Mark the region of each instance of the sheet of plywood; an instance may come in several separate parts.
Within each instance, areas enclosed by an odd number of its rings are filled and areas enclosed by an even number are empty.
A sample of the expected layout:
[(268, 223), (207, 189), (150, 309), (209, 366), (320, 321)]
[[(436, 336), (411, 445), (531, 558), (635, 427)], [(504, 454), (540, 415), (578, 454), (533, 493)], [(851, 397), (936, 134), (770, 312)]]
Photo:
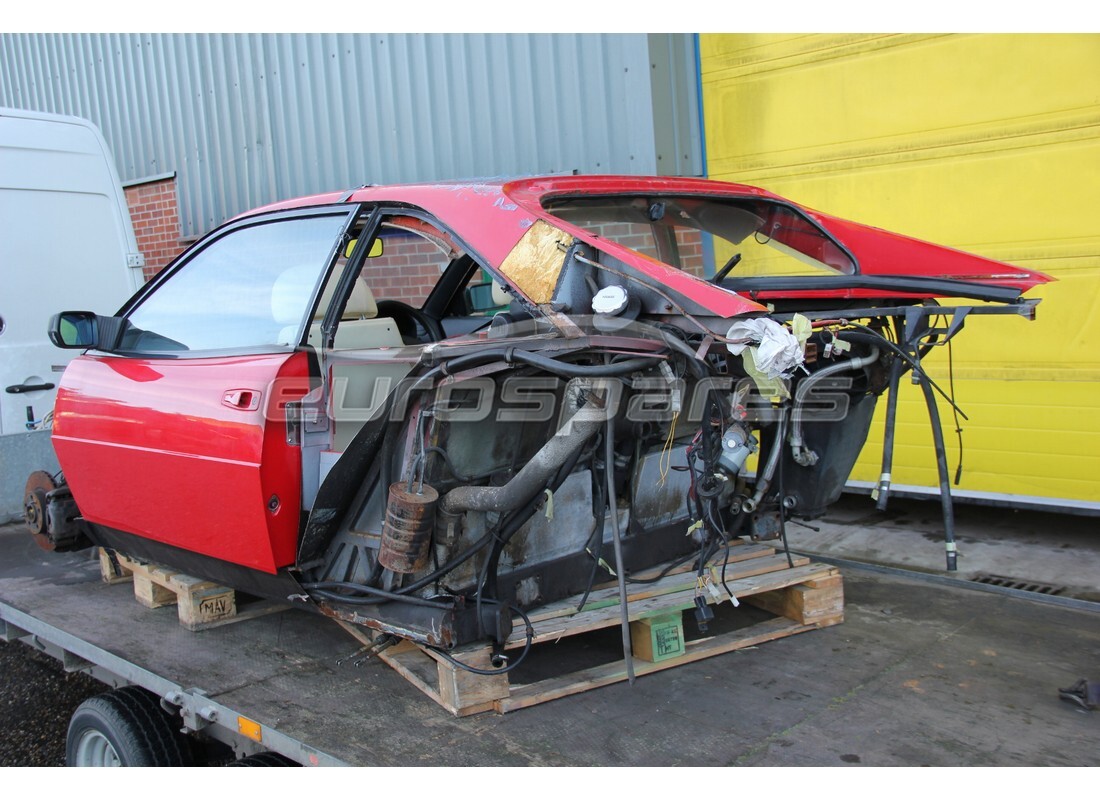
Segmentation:
[(572, 236), (540, 219), (534, 223), (501, 265), (501, 271), (534, 303), (541, 304), (550, 302), (564, 263), (566, 252), (574, 240)]

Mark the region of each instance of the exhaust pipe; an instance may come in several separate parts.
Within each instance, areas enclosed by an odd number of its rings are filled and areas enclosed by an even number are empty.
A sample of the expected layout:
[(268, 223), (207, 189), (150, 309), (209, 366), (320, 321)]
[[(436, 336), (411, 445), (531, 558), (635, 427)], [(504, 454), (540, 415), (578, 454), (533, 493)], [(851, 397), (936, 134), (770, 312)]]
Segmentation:
[(466, 486), (456, 488), (442, 498), (440, 506), (445, 513), (455, 514), (467, 511), (491, 511), (505, 513), (519, 508), (539, 493), (555, 473), (593, 437), (607, 420), (608, 410), (605, 402), (590, 395), (587, 403), (579, 408), (507, 484), (498, 487)]

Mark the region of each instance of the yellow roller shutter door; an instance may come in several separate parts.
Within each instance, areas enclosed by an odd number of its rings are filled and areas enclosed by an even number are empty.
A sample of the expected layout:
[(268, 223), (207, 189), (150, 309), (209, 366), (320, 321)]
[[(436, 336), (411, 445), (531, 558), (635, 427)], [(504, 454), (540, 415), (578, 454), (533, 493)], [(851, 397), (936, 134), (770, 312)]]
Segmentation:
[[(965, 460), (959, 494), (1065, 499), (1083, 507), (1100, 503), (1100, 35), (704, 35), (699, 39), (709, 177), (758, 185), (823, 211), (1049, 273), (1059, 280), (1028, 294), (1043, 299), (1034, 324), (1017, 318), (974, 318), (953, 345), (956, 398), (972, 420), (964, 422)], [(937, 485), (930, 433), (920, 392), (902, 385), (893, 483), (929, 487)], [(878, 420), (852, 477), (856, 482), (877, 480), (883, 430)], [(928, 362), (930, 375), (947, 386), (948, 354), (941, 349)], [(953, 468), (957, 453), (949, 409), (941, 408)]]

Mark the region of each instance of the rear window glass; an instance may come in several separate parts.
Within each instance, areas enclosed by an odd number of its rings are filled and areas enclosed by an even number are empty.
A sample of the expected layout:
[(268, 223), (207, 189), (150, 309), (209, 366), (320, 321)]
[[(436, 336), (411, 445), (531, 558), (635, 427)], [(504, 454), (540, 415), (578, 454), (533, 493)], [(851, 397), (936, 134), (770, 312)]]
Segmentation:
[(700, 197), (614, 197), (554, 198), (545, 204), (550, 213), (593, 234), (700, 277), (709, 277), (729, 266), (728, 277), (786, 275), (856, 274), (854, 259), (807, 217), (789, 206), (764, 199), (719, 199)]

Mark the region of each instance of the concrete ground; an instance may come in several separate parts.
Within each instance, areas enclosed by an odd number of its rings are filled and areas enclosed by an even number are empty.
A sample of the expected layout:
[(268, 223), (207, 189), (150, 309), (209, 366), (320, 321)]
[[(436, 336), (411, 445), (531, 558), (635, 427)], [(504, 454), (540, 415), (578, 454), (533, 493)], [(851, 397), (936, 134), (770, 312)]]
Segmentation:
[[(984, 575), (1010, 579), (1014, 585), (1025, 586), (1037, 584), (1056, 590), (1057, 595), (1100, 601), (1100, 518), (958, 503), (954, 504), (958, 566), (954, 576), (968, 581)], [(947, 576), (946, 568), (943, 519), (939, 501), (892, 498), (884, 512), (877, 511), (873, 500), (864, 495), (846, 495), (820, 519), (807, 523), (817, 530), (798, 524), (788, 525), (788, 539), (792, 549), (806, 554), (846, 559)]]

